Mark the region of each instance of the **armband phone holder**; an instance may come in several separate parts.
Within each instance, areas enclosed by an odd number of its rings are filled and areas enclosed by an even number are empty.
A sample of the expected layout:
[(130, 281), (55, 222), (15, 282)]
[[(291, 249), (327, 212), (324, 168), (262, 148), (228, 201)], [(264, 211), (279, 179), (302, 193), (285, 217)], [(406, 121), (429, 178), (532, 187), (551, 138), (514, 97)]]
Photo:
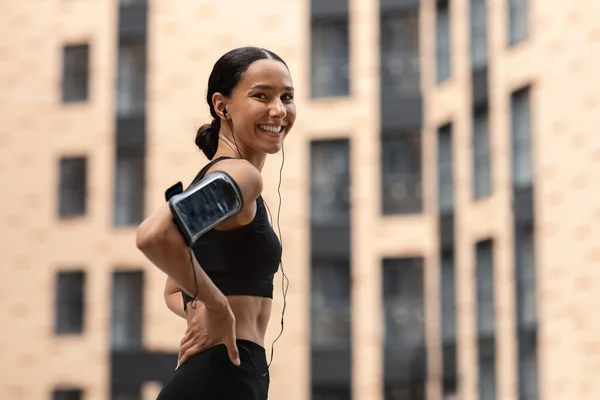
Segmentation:
[(218, 225), (241, 211), (243, 207), (243, 199), (237, 183), (225, 171), (216, 171), (208, 174), (203, 178), (182, 192), (181, 181), (168, 189), (165, 194), (176, 224), (183, 236), (188, 246), (193, 245), (198, 238)]

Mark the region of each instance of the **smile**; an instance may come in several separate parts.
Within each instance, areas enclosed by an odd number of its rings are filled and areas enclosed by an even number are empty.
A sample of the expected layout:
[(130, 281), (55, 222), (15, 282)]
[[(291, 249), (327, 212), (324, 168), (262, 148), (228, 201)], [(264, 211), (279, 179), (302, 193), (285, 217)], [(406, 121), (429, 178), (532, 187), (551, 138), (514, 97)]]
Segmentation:
[(272, 134), (281, 135), (284, 131), (286, 126), (282, 125), (258, 125), (259, 128), (264, 131)]

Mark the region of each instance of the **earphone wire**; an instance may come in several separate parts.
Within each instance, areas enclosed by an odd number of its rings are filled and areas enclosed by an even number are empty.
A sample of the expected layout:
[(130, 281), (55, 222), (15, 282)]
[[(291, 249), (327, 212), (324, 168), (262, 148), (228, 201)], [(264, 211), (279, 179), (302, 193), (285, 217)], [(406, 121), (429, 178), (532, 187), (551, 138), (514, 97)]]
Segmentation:
[[(284, 270), (282, 257), (280, 260), (280, 266), (282, 273), (282, 286), (283, 304), (281, 322), (281, 329), (278, 335), (275, 339), (272, 344), (270, 361), (268, 366), (269, 368), (273, 360), (274, 348), (275, 344), (282, 335), (284, 330), (284, 317), (287, 305), (287, 300), (286, 298), (289, 287), (289, 280)], [(285, 153), (284, 146), (282, 143), (282, 162), (279, 173), (278, 194), (279, 200), (277, 218), (278, 233), (283, 250), (283, 239), (281, 231), (280, 218), (282, 202), (281, 189), (282, 179), (282, 175), (285, 159)], [(266, 202), (265, 203), (269, 215), (272, 221), (271, 212)]]
[[(283, 268), (283, 253), (279, 263), (282, 273), (282, 287), (283, 303), (281, 321), (281, 329), (278, 335), (272, 343), (271, 350), (270, 360), (267, 366), (267, 371), (263, 373), (260, 370), (255, 364), (253, 360), (251, 359), (252, 364), (259, 374), (264, 377), (269, 373), (269, 369), (274, 357), (274, 352), (275, 344), (283, 334), (284, 328), (284, 318), (287, 305), (287, 300), (286, 298), (289, 287), (289, 280)], [(283, 238), (281, 233), (280, 218), (282, 202), (281, 190), (282, 179), (282, 175), (285, 159), (285, 152), (283, 142), (282, 144), (282, 161), (279, 173), (279, 180), (277, 189), (279, 202), (278, 204), (277, 223), (279, 239), (283, 250)], [(239, 157), (242, 158), (239, 148), (237, 144), (236, 137), (232, 124), (227, 117), (225, 118), (230, 128), (234, 142), (235, 147)], [(269, 215), (270, 224), (272, 227), (272, 215), (269, 207), (266, 201), (263, 198), (263, 202)], [(243, 346), (239, 346), (249, 352), (251, 352)]]

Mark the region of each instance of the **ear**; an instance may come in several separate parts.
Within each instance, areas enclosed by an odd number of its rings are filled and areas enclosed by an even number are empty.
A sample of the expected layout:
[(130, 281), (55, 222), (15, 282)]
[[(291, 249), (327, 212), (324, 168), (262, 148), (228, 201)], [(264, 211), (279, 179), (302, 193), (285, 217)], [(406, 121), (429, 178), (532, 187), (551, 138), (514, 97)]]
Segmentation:
[(226, 107), (226, 98), (220, 93), (217, 92), (213, 94), (212, 99), (212, 103), (215, 110), (217, 114), (220, 118), (225, 120), (229, 119), (229, 115), (227, 113), (227, 115), (223, 112)]

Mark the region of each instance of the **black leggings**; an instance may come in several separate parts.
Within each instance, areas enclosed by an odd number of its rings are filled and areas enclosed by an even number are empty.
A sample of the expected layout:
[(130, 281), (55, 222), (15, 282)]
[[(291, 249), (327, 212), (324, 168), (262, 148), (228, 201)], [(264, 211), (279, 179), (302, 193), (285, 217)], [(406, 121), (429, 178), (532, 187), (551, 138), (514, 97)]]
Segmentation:
[(270, 379), (266, 361), (266, 353), (264, 348), (251, 341), (237, 339), (237, 343), (241, 361), (241, 367), (235, 366), (230, 360), (225, 345), (220, 345), (206, 350), (189, 359), (177, 369), (170, 380), (158, 396), (157, 400), (267, 400)]

